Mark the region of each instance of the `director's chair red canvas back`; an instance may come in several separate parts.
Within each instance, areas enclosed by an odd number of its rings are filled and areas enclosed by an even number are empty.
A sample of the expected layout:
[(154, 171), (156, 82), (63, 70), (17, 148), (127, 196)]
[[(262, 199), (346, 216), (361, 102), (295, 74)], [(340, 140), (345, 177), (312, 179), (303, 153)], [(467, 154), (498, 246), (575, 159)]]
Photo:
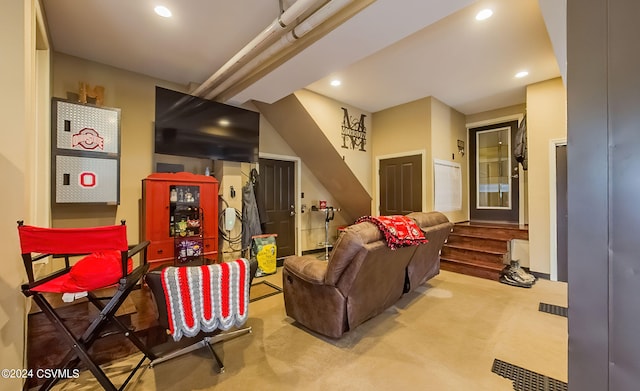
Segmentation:
[[(120, 225), (86, 228), (46, 228), (24, 225), (19, 223), (18, 230), (22, 255), (28, 279), (32, 289), (41, 291), (44, 289), (38, 287), (53, 279), (58, 275), (36, 281), (33, 272), (33, 262), (51, 255), (65, 258), (65, 269), (60, 274), (66, 273), (70, 267), (69, 257), (73, 256), (100, 253), (109, 253), (111, 261), (118, 261), (117, 256), (121, 265), (119, 272), (121, 277), (127, 275), (128, 244), (126, 236), (126, 227), (124, 223)], [(44, 291), (50, 291), (64, 293), (65, 289), (55, 290), (48, 290), (45, 287)], [(118, 282), (116, 278), (112, 283)]]
[[(20, 221), (18, 225), (21, 252), (29, 283), (22, 285), (22, 291), (25, 296), (32, 297), (42, 311), (56, 327), (65, 341), (69, 343), (70, 350), (60, 368), (72, 368), (82, 363), (91, 371), (105, 390), (116, 390), (115, 386), (89, 355), (88, 350), (109, 323), (115, 326), (140, 350), (145, 354), (121, 387), (124, 388), (135, 372), (141, 365), (145, 358), (155, 359), (138, 337), (116, 318), (115, 314), (148, 269), (146, 261), (146, 248), (150, 242), (145, 242), (129, 247), (126, 236), (126, 226), (124, 221), (119, 225), (85, 228), (46, 228), (25, 225)], [(51, 293), (76, 294), (82, 292), (87, 298), (100, 312), (81, 336), (74, 335), (48, 300)], [(39, 278), (34, 275), (33, 262), (49, 257), (64, 258), (64, 265), (49, 275)], [(114, 295), (106, 298), (97, 296), (90, 291), (117, 285)], [(50, 379), (42, 385), (41, 389), (49, 389), (60, 379)], [(139, 266), (133, 269), (131, 257), (140, 253)], [(85, 256), (72, 265), (70, 259), (75, 256)]]

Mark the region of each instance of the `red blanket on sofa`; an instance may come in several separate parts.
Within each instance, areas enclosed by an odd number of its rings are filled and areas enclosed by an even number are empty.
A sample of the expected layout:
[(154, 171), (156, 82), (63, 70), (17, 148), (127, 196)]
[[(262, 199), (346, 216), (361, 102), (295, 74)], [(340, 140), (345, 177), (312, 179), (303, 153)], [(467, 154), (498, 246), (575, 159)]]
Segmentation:
[(423, 232), (413, 219), (406, 216), (395, 215), (389, 216), (381, 216), (377, 217), (369, 216), (362, 217), (357, 220), (355, 224), (362, 222), (370, 222), (376, 225), (384, 235), (389, 248), (394, 249), (402, 247), (417, 245), (429, 242), (425, 237)]

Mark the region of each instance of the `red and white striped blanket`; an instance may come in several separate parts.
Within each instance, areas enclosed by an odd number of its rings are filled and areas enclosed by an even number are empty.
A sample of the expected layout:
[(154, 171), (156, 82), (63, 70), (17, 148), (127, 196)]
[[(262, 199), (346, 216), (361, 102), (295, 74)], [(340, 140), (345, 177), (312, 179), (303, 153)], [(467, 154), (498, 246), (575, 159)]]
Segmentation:
[(167, 267), (162, 271), (162, 280), (167, 306), (170, 332), (176, 342), (184, 336), (193, 337), (201, 331), (211, 332), (217, 329), (227, 330), (234, 326), (238, 327), (245, 323), (248, 316), (249, 292), (249, 262), (245, 259), (240, 259), (219, 264), (201, 266)]

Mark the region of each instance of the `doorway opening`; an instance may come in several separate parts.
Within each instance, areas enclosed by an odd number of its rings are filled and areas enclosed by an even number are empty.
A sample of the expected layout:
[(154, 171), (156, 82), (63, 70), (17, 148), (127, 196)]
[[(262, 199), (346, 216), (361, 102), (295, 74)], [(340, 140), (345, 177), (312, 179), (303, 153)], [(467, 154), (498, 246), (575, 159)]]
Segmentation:
[(423, 151), (405, 153), (404, 154), (380, 156), (376, 158), (378, 175), (377, 188), (378, 200), (378, 209), (379, 215), (405, 215), (411, 212), (425, 210), (425, 189), (424, 176), (425, 156)]
[(300, 216), (297, 212), (299, 208), (300, 182), (300, 159), (295, 157), (267, 154), (260, 154), (259, 163), (259, 171), (261, 186), (259, 196), (264, 204), (268, 220), (264, 225), (263, 229), (265, 233), (276, 234), (277, 256), (280, 264), (282, 258), (291, 255), (300, 255), (299, 245), (300, 241)]
[(470, 221), (481, 221), (500, 222), (518, 224), (520, 220), (519, 169), (518, 163), (513, 155), (513, 147), (518, 126), (518, 121), (514, 120), (469, 129), (469, 172), (470, 192), (469, 196), (470, 204)]
[(549, 214), (550, 238), (549, 236), (550, 250), (549, 256), (550, 262), (550, 280), (568, 282), (567, 239), (568, 229), (567, 192), (567, 139), (555, 139), (550, 141), (549, 150), (550, 201)]

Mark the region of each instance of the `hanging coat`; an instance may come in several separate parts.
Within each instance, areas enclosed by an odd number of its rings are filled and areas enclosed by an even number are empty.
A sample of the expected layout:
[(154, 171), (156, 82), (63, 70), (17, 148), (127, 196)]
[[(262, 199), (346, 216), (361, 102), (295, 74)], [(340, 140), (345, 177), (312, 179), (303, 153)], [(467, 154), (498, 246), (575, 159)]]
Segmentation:
[(242, 212), (242, 249), (250, 248), (252, 236), (261, 235), (262, 233), (256, 200), (251, 182), (249, 182), (242, 188), (242, 205), (243, 203)]
[(264, 231), (264, 224), (269, 221), (266, 209), (264, 200), (264, 196), (261, 191), (265, 187), (261, 182), (260, 176), (257, 170), (254, 168), (250, 171), (251, 182), (253, 185), (254, 194), (256, 198), (257, 205), (259, 218)]
[(516, 131), (514, 148), (513, 150), (514, 156), (517, 161), (522, 164), (523, 170), (527, 170), (528, 164), (528, 160), (527, 133), (526, 114), (523, 119), (520, 123), (517, 131)]

